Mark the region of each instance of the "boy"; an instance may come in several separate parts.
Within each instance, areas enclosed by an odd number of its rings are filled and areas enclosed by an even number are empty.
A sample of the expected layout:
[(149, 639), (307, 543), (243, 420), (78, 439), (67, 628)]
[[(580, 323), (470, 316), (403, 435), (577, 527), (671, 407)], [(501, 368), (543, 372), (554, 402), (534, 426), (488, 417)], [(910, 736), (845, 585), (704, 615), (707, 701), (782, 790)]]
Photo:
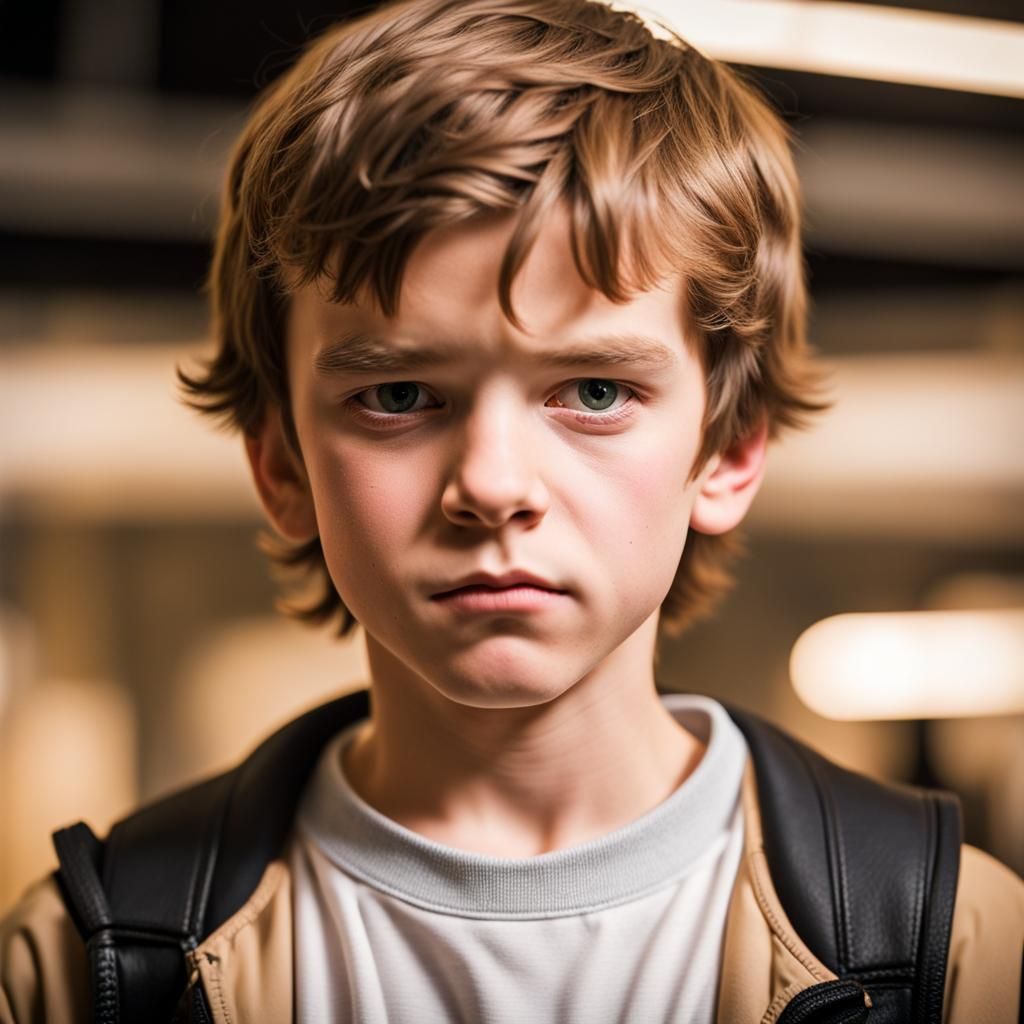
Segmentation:
[[(759, 797), (744, 737), (721, 704), (702, 696), (658, 694), (652, 667), (658, 631), (677, 632), (709, 609), (727, 586), (731, 539), (761, 484), (767, 441), (825, 406), (805, 340), (797, 188), (781, 122), (733, 73), (677, 41), (655, 40), (639, 18), (584, 0), (420, 0), (387, 7), (325, 34), (262, 100), (235, 151), (211, 278), (219, 353), (201, 377), (183, 377), (196, 403), (241, 428), (258, 493), (280, 539), (278, 557), (322, 576), (324, 596), (297, 614), (366, 631), (373, 713), (352, 715), (324, 746), (288, 813), (288, 839), (226, 911), (198, 914), (214, 931), (185, 953), (189, 971), (180, 1019), (231, 1021), (677, 1021), (874, 1020), (886, 984), (846, 987), (825, 1015), (814, 1001), (837, 977), (787, 918), (765, 858)], [(1018, 1017), (1024, 884), (990, 857), (967, 846), (961, 855), (941, 1018), (959, 1024), (1008, 1023)], [(31, 890), (2, 931), (2, 1020), (86, 1020), (86, 954), (72, 922), (72, 861), (62, 856), (66, 911), (52, 879)], [(246, 826), (237, 809), (282, 803), (268, 781), (233, 796), (225, 836)], [(119, 960), (110, 985), (135, 967)]]

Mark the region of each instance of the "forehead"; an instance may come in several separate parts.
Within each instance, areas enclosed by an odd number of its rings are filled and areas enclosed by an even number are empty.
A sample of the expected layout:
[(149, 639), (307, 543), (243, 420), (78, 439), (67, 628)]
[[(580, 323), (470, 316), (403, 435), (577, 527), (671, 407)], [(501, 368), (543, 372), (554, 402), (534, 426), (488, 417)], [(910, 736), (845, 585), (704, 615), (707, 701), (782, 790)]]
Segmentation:
[(387, 318), (368, 297), (349, 305), (328, 301), (328, 284), (305, 286), (293, 295), (289, 324), (291, 354), (322, 372), (351, 372), (424, 367), (473, 358), (499, 357), (552, 365), (636, 362), (650, 370), (667, 369), (684, 358), (688, 341), (681, 282), (669, 280), (618, 304), (582, 280), (573, 261), (567, 216), (563, 214), (547, 220), (512, 284), (511, 300), (522, 327), (510, 323), (500, 306), (498, 285), (501, 263), (516, 222), (509, 214), (435, 230), (424, 237), (412, 252), (406, 266), (396, 315)]

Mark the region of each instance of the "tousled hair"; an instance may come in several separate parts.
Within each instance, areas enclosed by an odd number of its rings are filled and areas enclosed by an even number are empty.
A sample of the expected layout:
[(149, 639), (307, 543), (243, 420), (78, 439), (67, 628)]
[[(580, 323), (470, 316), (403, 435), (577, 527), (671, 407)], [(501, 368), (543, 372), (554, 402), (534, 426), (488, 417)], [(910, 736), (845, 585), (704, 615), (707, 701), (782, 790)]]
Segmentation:
[[(704, 373), (707, 397), (700, 446), (688, 483), (697, 478), (711, 457), (766, 426), (769, 440), (831, 406), (819, 393), (826, 378), (805, 339), (807, 297), (800, 241), (800, 199), (785, 123), (734, 69), (704, 56), (667, 28), (655, 34), (639, 16), (588, 0), (403, 0), (329, 29), (261, 96), (231, 156), (209, 283), (217, 353), (198, 373), (178, 372), (191, 404), (252, 435), (271, 407), (279, 407), (288, 441), (298, 451), (286, 373), (285, 322), (289, 294), (304, 284), (326, 282), (331, 300), (346, 304), (369, 295), (387, 317), (396, 312), (405, 268), (415, 244), (430, 230), (505, 211), (517, 219), (498, 277), (500, 308), (519, 327), (511, 286), (555, 203), (569, 209), (572, 254), (581, 279), (613, 301), (622, 301), (672, 275), (682, 283), (687, 324)], [(735, 581), (729, 567), (746, 546), (738, 529), (712, 536), (691, 530), (659, 619), (662, 632), (674, 635), (711, 613)], [(299, 545), (266, 536), (263, 547), (278, 562), (318, 577), (323, 589), (312, 601), (281, 606), (312, 624), (340, 618), (339, 633), (347, 634), (356, 622), (330, 580), (319, 537)]]

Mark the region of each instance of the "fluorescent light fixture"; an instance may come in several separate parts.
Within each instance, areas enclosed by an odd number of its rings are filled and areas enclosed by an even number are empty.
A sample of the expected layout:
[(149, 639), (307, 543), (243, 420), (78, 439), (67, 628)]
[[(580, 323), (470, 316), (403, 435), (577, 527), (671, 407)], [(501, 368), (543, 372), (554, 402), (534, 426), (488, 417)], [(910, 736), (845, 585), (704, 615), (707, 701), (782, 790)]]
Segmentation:
[(827, 360), (833, 383), (830, 394), (837, 404), (808, 431), (785, 433), (770, 451), (764, 482), (746, 522), (762, 532), (800, 536), (825, 535), (906, 537), (913, 542), (951, 540), (959, 546), (1021, 543), (1024, 500), (1024, 401), (1024, 357), (1011, 351), (929, 351), (846, 356)]
[(793, 687), (805, 705), (826, 718), (842, 720), (924, 719), (1024, 713), (1024, 608), (973, 611), (942, 611), (840, 614), (815, 623), (799, 637), (790, 654), (790, 674)]
[(196, 346), (134, 345), (82, 345), (15, 345), (0, 354), (0, 504), (8, 497), (41, 499), (34, 509), (38, 514), (71, 514), (113, 519), (169, 518), (193, 516), (259, 519), (259, 513), (240, 438), (220, 430), (181, 402), (174, 373), (176, 363), (195, 369)]
[[(779, 535), (887, 536), (982, 545), (1020, 543), (1024, 492), (1024, 402), (1024, 358), (1014, 352), (923, 352), (849, 357), (829, 360), (837, 406), (808, 431), (786, 433), (770, 451), (768, 471), (747, 523), (758, 532)], [(240, 438), (218, 430), (176, 398), (174, 364), (194, 367), (195, 346), (74, 344), (71, 336), (65, 344), (19, 344), (0, 351), (0, 517), (8, 504), (36, 516), (116, 521), (192, 519), (262, 522)]]
[(710, 56), (731, 62), (1014, 97), (1024, 97), (1024, 26), (1011, 22), (854, 3), (796, 0), (717, 0), (713, 3), (695, 3), (676, 0), (648, 0), (644, 3), (620, 3), (648, 19), (659, 32), (657, 21), (667, 24), (693, 45)]

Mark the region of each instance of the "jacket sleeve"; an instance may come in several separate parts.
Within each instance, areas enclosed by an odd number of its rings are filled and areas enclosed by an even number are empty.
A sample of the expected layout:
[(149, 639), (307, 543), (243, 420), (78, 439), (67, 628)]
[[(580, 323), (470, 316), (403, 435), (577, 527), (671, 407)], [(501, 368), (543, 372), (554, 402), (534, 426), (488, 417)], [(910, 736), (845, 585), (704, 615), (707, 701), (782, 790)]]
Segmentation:
[(966, 845), (961, 850), (960, 875), (953, 918), (944, 1003), (944, 1024), (1018, 1024), (1022, 997), (1022, 961), (1024, 957), (1024, 882), (1009, 868), (979, 849)]
[(29, 888), (0, 924), (0, 1024), (88, 1024), (90, 1002), (87, 962), (85, 947), (66, 911), (54, 880), (49, 875)]

